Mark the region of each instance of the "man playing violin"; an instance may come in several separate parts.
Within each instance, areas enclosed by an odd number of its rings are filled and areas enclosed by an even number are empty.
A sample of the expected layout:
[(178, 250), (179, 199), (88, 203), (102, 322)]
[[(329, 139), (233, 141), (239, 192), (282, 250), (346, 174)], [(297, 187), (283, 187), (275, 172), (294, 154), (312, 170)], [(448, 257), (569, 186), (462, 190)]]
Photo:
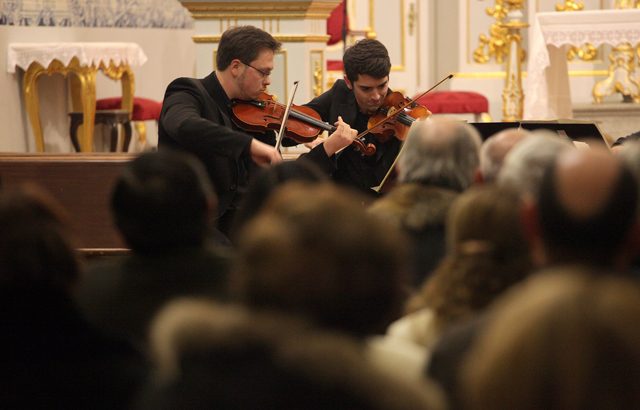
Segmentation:
[[(389, 91), (389, 76), (391, 64), (387, 49), (380, 41), (369, 39), (363, 39), (347, 49), (343, 57), (345, 75), (343, 80), (336, 81), (332, 88), (314, 99), (306, 105), (319, 113), (323, 120), (332, 123), (340, 116), (352, 127), (359, 132), (367, 130), (369, 118), (381, 108)], [(377, 148), (373, 156), (365, 156), (354, 146), (350, 146), (337, 156), (337, 170), (333, 175), (333, 180), (371, 192), (371, 188), (380, 184), (399, 152), (401, 144), (395, 137), (381, 143), (374, 135), (366, 135), (364, 143), (372, 143)]]
[[(179, 78), (170, 83), (166, 91), (159, 123), (159, 149), (171, 148), (192, 152), (203, 162), (214, 184), (218, 197), (218, 228), (226, 234), (250, 176), (257, 166), (264, 166), (282, 161), (280, 153), (274, 148), (275, 138), (272, 131), (262, 134), (250, 134), (242, 130), (233, 121), (232, 100), (252, 100), (258, 98), (270, 83), (271, 72), (274, 68), (274, 54), (280, 49), (280, 43), (267, 32), (251, 26), (242, 26), (229, 29), (221, 36), (216, 58), (217, 70), (202, 79)], [(306, 154), (305, 158), (314, 162), (329, 175), (335, 170), (335, 162), (332, 158), (337, 151), (351, 143), (357, 133), (337, 116), (334, 121), (337, 129), (329, 138)]]

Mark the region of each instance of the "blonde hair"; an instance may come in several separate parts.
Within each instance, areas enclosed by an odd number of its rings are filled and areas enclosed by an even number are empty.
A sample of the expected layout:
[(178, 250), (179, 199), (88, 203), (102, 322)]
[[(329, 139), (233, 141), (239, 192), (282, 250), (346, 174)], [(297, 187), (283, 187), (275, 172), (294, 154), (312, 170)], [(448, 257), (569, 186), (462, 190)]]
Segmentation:
[(473, 187), (459, 196), (452, 205), (446, 225), (447, 252), (444, 259), (424, 285), (419, 296), (409, 304), (409, 310), (415, 310), (426, 305), (434, 310), (437, 322), (443, 327), (472, 316), (487, 306), (500, 294), (514, 283), (518, 282), (528, 274), (531, 266), (528, 250), (519, 222), (520, 202), (519, 196), (511, 190), (494, 186)]

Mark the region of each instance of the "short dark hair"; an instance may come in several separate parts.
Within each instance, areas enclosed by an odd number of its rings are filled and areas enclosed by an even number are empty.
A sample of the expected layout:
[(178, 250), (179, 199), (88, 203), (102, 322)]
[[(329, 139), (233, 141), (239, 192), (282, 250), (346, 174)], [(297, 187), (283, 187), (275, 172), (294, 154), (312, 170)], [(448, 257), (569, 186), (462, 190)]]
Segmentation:
[(552, 164), (544, 173), (539, 194), (538, 205), (542, 236), (546, 247), (553, 259), (554, 263), (587, 263), (597, 266), (609, 266), (614, 262), (614, 258), (627, 237), (636, 217), (637, 187), (634, 177), (626, 167), (620, 165), (620, 172), (606, 204), (593, 215), (586, 218), (577, 218), (562, 204), (556, 183), (556, 174), (557, 164)]
[(201, 163), (192, 155), (175, 151), (166, 150), (158, 152), (151, 152), (142, 154), (129, 164), (117, 180), (112, 196), (111, 204), (116, 223), (129, 245), (134, 251), (147, 254), (160, 253), (169, 250), (201, 245), (211, 225), (211, 206), (215, 204), (216, 198), (210, 181)]
[(274, 53), (280, 49), (281, 43), (268, 33), (258, 28), (251, 26), (239, 26), (228, 29), (222, 34), (217, 51), (216, 60), (217, 70), (225, 70), (230, 64), (232, 60), (237, 59), (245, 63), (250, 63), (256, 59), (261, 51), (266, 49), (274, 51)]
[(343, 59), (344, 68), (347, 78), (352, 82), (357, 81), (359, 75), (369, 75), (375, 78), (381, 78), (389, 75), (391, 67), (390, 57), (386, 48), (382, 43), (377, 40), (371, 39), (364, 39), (357, 42), (346, 50)]

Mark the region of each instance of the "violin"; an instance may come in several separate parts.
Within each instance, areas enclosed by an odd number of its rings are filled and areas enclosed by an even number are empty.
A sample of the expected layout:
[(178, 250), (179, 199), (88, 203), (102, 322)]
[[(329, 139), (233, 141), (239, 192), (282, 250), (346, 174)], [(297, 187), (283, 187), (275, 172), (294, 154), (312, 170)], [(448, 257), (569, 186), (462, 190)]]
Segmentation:
[[(279, 130), (286, 110), (286, 105), (276, 102), (273, 96), (263, 92), (256, 100), (242, 100), (236, 99), (232, 100), (232, 110), (234, 123), (242, 129), (253, 132), (264, 132), (268, 130)], [(310, 107), (293, 105), (292, 104), (286, 124), (285, 136), (300, 144), (314, 141), (322, 131), (334, 132), (336, 127), (323, 121), (318, 113)], [(375, 153), (374, 144), (366, 144), (359, 140), (354, 140), (354, 144), (363, 152), (370, 152), (372, 146)]]
[[(377, 136), (379, 141), (384, 142), (388, 140), (391, 136), (395, 136), (401, 141), (405, 140), (410, 125), (417, 119), (427, 118), (431, 113), (427, 108), (414, 102), (437, 87), (444, 82), (452, 78), (454, 74), (450, 74), (442, 79), (432, 87), (412, 99), (407, 98), (398, 92), (391, 92), (385, 99), (381, 107), (382, 112), (371, 117), (368, 123), (368, 128), (357, 136), (354, 142), (359, 141), (358, 147), (365, 144), (361, 139), (367, 134), (372, 134)], [(368, 144), (374, 149), (367, 151), (362, 150), (364, 155), (371, 155), (376, 152), (374, 144)]]
[[(399, 92), (392, 92), (386, 96), (378, 112), (370, 117), (368, 123), (368, 129), (370, 133), (376, 136), (377, 140), (383, 143), (387, 142), (390, 138), (394, 137), (401, 141), (405, 140), (409, 129), (412, 123), (416, 120), (421, 120), (427, 118), (431, 113), (427, 108), (415, 102), (404, 96)], [(402, 112), (396, 113), (398, 111)]]

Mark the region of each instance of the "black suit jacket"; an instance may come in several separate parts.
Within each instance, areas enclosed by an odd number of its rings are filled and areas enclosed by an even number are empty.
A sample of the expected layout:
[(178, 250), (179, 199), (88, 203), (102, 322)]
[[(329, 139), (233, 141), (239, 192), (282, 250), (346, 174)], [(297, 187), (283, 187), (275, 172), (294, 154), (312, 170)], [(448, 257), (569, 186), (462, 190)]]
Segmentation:
[[(276, 143), (273, 133), (250, 135), (235, 125), (232, 120), (230, 102), (214, 72), (202, 79), (179, 78), (170, 83), (165, 93), (159, 124), (159, 149), (170, 148), (188, 151), (195, 155), (203, 162), (214, 185), (218, 198), (218, 211), (220, 218), (230, 209), (236, 207), (240, 200), (241, 194), (246, 187), (251, 174), (255, 171), (256, 165), (252, 162), (249, 149), (252, 137), (272, 145)], [(305, 156), (318, 165), (329, 175), (335, 170), (335, 164), (326, 154), (321, 144)]]
[[(370, 191), (370, 188), (379, 185), (398, 154), (401, 144), (395, 137), (384, 143), (380, 143), (373, 135), (368, 135), (364, 138), (366, 143), (373, 143), (376, 147), (376, 153), (370, 157), (364, 156), (352, 145), (340, 153), (337, 159), (337, 169), (333, 174), (333, 178), (338, 182), (357, 187), (365, 191)], [(344, 80), (337, 80), (331, 89), (314, 99), (306, 105), (318, 112), (323, 120), (332, 124), (336, 122), (339, 116), (353, 128), (358, 128), (358, 133), (366, 130), (366, 124), (359, 126), (357, 124), (359, 108), (353, 91), (348, 88)]]
[(76, 297), (78, 304), (88, 319), (102, 330), (128, 339), (142, 347), (146, 345), (148, 330), (151, 321), (159, 309), (173, 299), (181, 297), (202, 297), (217, 300), (227, 300), (227, 274), (232, 256), (224, 250), (207, 246), (193, 248), (181, 249), (161, 254), (143, 255), (133, 254), (122, 257), (113, 257), (89, 265), (87, 272), (76, 292)]

